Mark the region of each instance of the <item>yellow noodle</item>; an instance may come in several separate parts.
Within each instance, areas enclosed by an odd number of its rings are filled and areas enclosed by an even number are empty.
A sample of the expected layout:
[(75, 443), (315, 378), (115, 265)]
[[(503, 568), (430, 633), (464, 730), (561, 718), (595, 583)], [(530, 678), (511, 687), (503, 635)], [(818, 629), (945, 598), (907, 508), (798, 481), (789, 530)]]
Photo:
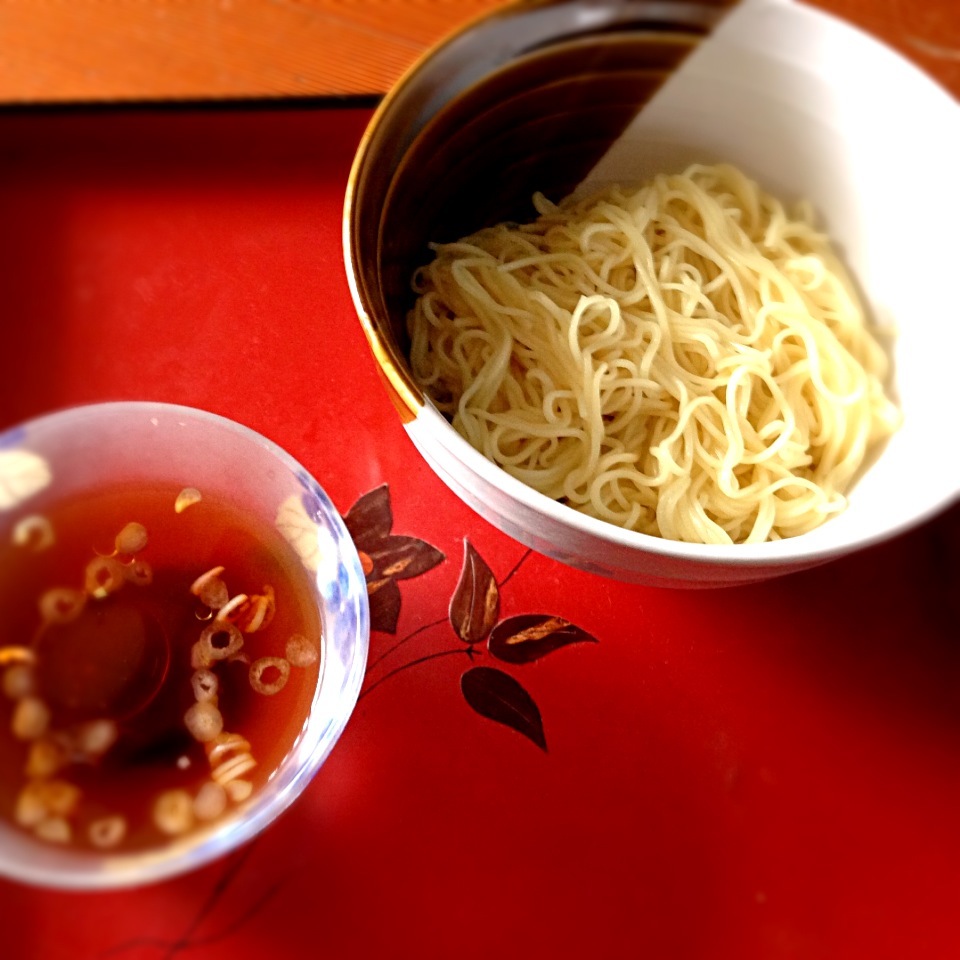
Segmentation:
[(662, 175), (632, 191), (613, 187), (583, 199), (554, 204), (537, 194), (535, 222), (490, 227), (456, 243), (434, 245), (436, 258), (414, 276), (417, 301), (408, 318), (412, 368), (419, 383), (471, 444), (522, 482), (589, 515), (641, 532), (689, 542), (737, 543), (784, 539), (809, 531), (845, 507), (846, 492), (871, 450), (897, 427), (900, 414), (883, 392), (888, 360), (870, 333), (849, 280), (805, 204), (790, 212), (731, 165), (693, 166), (680, 175)]

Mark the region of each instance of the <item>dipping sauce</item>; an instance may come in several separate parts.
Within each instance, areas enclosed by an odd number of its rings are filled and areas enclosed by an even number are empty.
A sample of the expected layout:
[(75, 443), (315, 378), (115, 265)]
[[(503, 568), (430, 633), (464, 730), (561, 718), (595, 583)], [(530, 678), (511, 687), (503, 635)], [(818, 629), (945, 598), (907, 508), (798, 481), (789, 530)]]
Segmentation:
[(277, 529), (242, 514), (230, 503), (188, 488), (138, 485), (97, 490), (59, 502), (37, 514), (24, 504), (13, 524), (13, 536), (0, 546), (0, 816), (43, 841), (83, 848), (126, 852), (149, 849), (217, 821), (257, 791), (288, 754), (305, 725), (320, 674), (321, 626), (309, 570)]

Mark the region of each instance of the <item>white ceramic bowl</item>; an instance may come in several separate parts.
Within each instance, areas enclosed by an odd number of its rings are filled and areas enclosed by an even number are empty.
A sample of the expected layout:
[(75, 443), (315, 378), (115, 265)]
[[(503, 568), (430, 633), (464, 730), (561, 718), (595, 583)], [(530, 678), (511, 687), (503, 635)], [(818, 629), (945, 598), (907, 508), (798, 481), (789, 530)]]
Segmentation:
[(304, 790), (339, 738), (356, 702), (365, 668), (369, 636), (369, 613), (365, 579), (356, 549), (336, 509), (313, 477), (280, 447), (244, 426), (203, 411), (161, 403), (124, 402), (89, 405), (53, 413), (0, 433), (0, 542), (9, 545), (14, 524), (25, 515), (39, 514), (64, 498), (113, 483), (174, 483), (199, 487), (205, 499), (230, 503), (256, 523), (273, 526), (281, 504), (297, 503), (298, 549), (309, 572), (310, 599), (319, 614), (323, 636), (320, 674), (308, 714), (292, 745), (266, 783), (218, 819), (160, 847), (141, 852), (114, 853), (43, 843), (0, 817), (0, 876), (28, 883), (67, 889), (91, 890), (143, 884), (194, 869), (248, 841), (275, 820)]
[[(432, 468), (467, 503), (508, 535), (564, 562), (611, 577), (660, 585), (700, 587), (751, 582), (816, 565), (896, 534), (948, 505), (960, 491), (958, 461), (949, 435), (956, 357), (960, 355), (955, 226), (960, 219), (960, 107), (946, 92), (894, 51), (832, 17), (788, 0), (746, 0), (726, 12), (708, 4), (599, 1), (594, 3), (518, 4), (479, 20), (423, 58), (377, 110), (358, 152), (345, 202), (344, 239), (348, 276), (361, 322), (410, 437)], [(426, 260), (426, 239), (452, 239), (488, 222), (509, 218), (512, 204), (542, 188), (555, 198), (585, 181), (634, 181), (699, 160), (732, 161), (777, 196), (810, 199), (862, 288), (877, 328), (894, 333), (894, 389), (904, 414), (904, 425), (854, 487), (847, 510), (815, 531), (793, 539), (756, 545), (710, 546), (672, 542), (616, 528), (555, 503), (515, 480), (467, 445), (421, 393), (406, 366), (403, 326), (411, 268)]]

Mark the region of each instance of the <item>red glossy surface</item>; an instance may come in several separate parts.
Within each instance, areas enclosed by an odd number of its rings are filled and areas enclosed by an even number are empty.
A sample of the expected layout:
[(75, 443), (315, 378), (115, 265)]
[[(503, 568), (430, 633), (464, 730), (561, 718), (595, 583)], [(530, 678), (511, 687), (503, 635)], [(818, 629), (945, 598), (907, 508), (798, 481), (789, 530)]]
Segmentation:
[[(0, 117), (1, 427), (66, 404), (121, 398), (159, 399), (203, 407), (246, 423), (283, 445), (317, 475), (342, 511), (379, 484), (389, 484), (394, 533), (420, 538), (442, 551), (446, 561), (397, 585), (402, 601), (396, 636), (375, 631), (365, 692), (337, 748), (298, 804), (253, 845), (193, 875), (139, 890), (105, 895), (58, 894), (0, 882), (0, 956), (14, 958), (110, 958), (403, 957), (949, 958), (960, 954), (960, 763), (960, 508), (868, 553), (766, 585), (711, 592), (662, 591), (601, 580), (524, 551), (464, 508), (419, 459), (380, 385), (351, 306), (340, 258), (340, 214), (346, 177), (366, 111), (113, 112)], [(547, 748), (470, 710), (459, 680), (472, 665), (446, 616), (460, 573), (466, 536), (500, 583), (500, 619), (537, 612), (567, 618), (599, 642), (563, 646), (534, 663), (503, 664), (479, 644), (473, 666), (496, 666), (520, 682), (540, 711)]]

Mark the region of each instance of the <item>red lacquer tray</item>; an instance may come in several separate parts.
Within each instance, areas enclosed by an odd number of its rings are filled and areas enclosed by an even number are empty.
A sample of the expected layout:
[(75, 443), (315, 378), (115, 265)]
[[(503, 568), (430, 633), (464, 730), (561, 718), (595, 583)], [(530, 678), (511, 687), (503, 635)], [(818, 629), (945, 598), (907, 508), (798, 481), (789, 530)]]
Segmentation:
[[(59, 894), (0, 882), (0, 956), (14, 960), (72, 958), (450, 957), (841, 958), (953, 958), (960, 954), (960, 647), (960, 508), (907, 535), (850, 559), (761, 586), (702, 592), (666, 591), (605, 581), (531, 553), (494, 530), (459, 502), (418, 458), (380, 385), (348, 297), (340, 250), (341, 207), (349, 165), (369, 111), (321, 108), (109, 110), (0, 115), (1, 427), (67, 404), (122, 398), (157, 399), (202, 407), (243, 422), (283, 445), (321, 480), (343, 514), (351, 509), (360, 548), (379, 556), (370, 665), (357, 710), (328, 762), (294, 808), (251, 845), (206, 869), (170, 882), (112, 895)], [(455, 600), (465, 553), (496, 582), (501, 606), (492, 635), (464, 638), (464, 610)], [(496, 638), (545, 620), (553, 642), (507, 659)], [(402, 546), (416, 562), (400, 571), (386, 561)]]

